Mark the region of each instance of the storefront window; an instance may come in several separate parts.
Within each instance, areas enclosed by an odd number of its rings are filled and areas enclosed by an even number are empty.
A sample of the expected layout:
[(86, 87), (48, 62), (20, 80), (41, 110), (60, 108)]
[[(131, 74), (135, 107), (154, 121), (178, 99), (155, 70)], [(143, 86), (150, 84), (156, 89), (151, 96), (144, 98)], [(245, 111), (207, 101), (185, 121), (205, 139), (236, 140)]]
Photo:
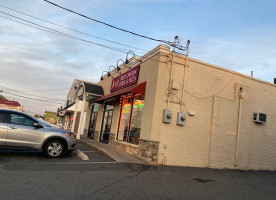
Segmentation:
[(132, 116), (130, 129), (129, 140), (130, 143), (139, 144), (139, 142), (141, 126), (142, 117), (144, 105), (144, 97), (142, 96), (135, 96), (134, 98), (133, 105)]
[(122, 104), (122, 105), (119, 128), (117, 139), (123, 141), (135, 144), (139, 144), (139, 142), (141, 126), (142, 117), (144, 105), (144, 96), (142, 95), (136, 95), (133, 97), (134, 96), (129, 96), (123, 97)]

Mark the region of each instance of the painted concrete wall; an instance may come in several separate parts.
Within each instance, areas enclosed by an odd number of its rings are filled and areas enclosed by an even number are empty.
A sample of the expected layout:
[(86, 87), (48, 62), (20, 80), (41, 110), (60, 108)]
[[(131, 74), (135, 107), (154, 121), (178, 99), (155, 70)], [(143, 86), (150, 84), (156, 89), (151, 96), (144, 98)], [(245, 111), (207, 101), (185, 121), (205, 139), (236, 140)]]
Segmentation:
[[(171, 91), (169, 105), (168, 109), (173, 111), (173, 118), (171, 124), (160, 123), (161, 128), (160, 139), (159, 164), (165, 162), (166, 165), (191, 166), (204, 167), (225, 168), (252, 169), (257, 170), (259, 169), (276, 170), (276, 124), (274, 123), (276, 118), (276, 89), (275, 85), (219, 67), (189, 58), (186, 70), (184, 101), (184, 112), (194, 111), (196, 116), (188, 116), (184, 127), (176, 125), (176, 120), (177, 112), (180, 112), (180, 106), (183, 84), (185, 56), (177, 54), (175, 59), (172, 78), (175, 84), (179, 86), (179, 90), (175, 90)], [(253, 112), (261, 112), (267, 114), (267, 123), (262, 125), (253, 122)], [(169, 72), (162, 72), (167, 75), (166, 82), (167, 86), (161, 91), (165, 93), (169, 85)], [(239, 97), (239, 87), (243, 88), (243, 97), (241, 107)], [(240, 126), (240, 134), (238, 137), (239, 113), (239, 109), (241, 111)], [(167, 103), (163, 100), (163, 109), (167, 108)], [(162, 121), (162, 116), (160, 116), (158, 121)]]
[[(149, 54), (150, 58), (144, 62), (140, 63), (134, 60), (120, 71), (115, 73), (111, 72), (112, 73), (111, 77), (105, 76), (104, 80), (100, 81), (99, 83), (103, 88), (105, 96), (106, 95), (110, 94), (110, 90), (112, 79), (129, 70), (128, 66), (129, 67), (134, 67), (140, 64), (140, 69), (139, 76), (137, 84), (142, 83), (146, 81), (147, 82), (145, 96), (144, 105), (144, 109), (141, 127), (141, 131), (140, 138), (148, 140), (159, 140), (159, 131), (155, 131), (160, 128), (159, 127), (160, 122), (156, 123), (155, 119), (161, 106), (156, 103), (156, 92), (160, 90), (156, 89), (158, 85), (157, 83), (157, 79), (159, 75), (159, 54), (162, 49), (156, 48)], [(119, 102), (115, 103), (113, 118), (112, 123), (111, 133), (117, 134), (116, 130), (117, 130), (119, 118)], [(98, 118), (96, 126), (96, 131), (100, 131), (102, 115), (102, 106), (100, 106)], [(169, 47), (163, 46), (161, 47), (166, 49)], [(154, 109), (157, 112), (153, 112)], [(162, 93), (162, 98), (164, 95)]]
[[(175, 53), (174, 59), (168, 47), (161, 45), (149, 53), (152, 59), (144, 59), (141, 65), (138, 83), (147, 82), (145, 98), (145, 104), (140, 138), (147, 141), (159, 141), (158, 163), (167, 165), (237, 169), (276, 170), (276, 122), (276, 88), (274, 84), (263, 81), (220, 67), (189, 58), (185, 70), (185, 56)], [(105, 95), (110, 94), (111, 79), (121, 74), (116, 72), (99, 83), (103, 88)], [(261, 125), (253, 122), (253, 112), (267, 113), (267, 123)], [(116, 134), (118, 125), (119, 101), (115, 105), (111, 132)], [(173, 115), (171, 124), (162, 123), (163, 109), (168, 109), (172, 111)], [(176, 125), (177, 112), (183, 112), (187, 114), (186, 126), (180, 126)], [(100, 104), (96, 127), (96, 131), (100, 131), (102, 120), (102, 108)], [(135, 61), (127, 65), (133, 67), (140, 63)], [(196, 116), (188, 116), (188, 111), (193, 111)], [(170, 89), (171, 78), (173, 82), (174, 90)], [(123, 73), (129, 69), (125, 67), (119, 72)], [(171, 74), (172, 65), (173, 70)]]

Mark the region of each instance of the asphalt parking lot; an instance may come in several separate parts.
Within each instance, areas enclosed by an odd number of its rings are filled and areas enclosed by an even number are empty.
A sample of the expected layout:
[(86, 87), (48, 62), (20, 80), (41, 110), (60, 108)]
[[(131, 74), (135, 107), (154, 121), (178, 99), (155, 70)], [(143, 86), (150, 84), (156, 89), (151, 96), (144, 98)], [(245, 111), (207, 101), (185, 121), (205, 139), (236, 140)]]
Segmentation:
[(176, 199), (209, 200), (231, 200), (235, 199), (246, 200), (272, 200), (276, 199), (276, 172), (271, 172), (249, 171), (224, 170), (201, 168), (158, 166), (152, 166), (139, 164), (119, 163), (115, 162), (105, 154), (95, 149), (82, 144), (78, 144), (77, 148), (85, 153), (90, 157), (88, 161), (81, 160), (74, 154), (65, 154), (62, 158), (50, 159), (46, 157), (41, 153), (35, 152), (22, 152), (0, 151), (0, 200), (21, 199), (64, 199), (68, 200), (103, 199), (125, 199), (142, 200), (140, 199), (172, 200)]
[(52, 159), (45, 156), (43, 152), (31, 151), (20, 151), (0, 150), (0, 163), (11, 164), (31, 164), (29, 163), (36, 164), (59, 163), (63, 164), (70, 163), (89, 163), (96, 162), (94, 163), (114, 162), (112, 159), (103, 153), (94, 148), (81, 143), (78, 143), (76, 148), (86, 154), (89, 158), (89, 160), (88, 161), (82, 160), (77, 156), (75, 152), (71, 153), (65, 153), (62, 157), (58, 158), (52, 158)]

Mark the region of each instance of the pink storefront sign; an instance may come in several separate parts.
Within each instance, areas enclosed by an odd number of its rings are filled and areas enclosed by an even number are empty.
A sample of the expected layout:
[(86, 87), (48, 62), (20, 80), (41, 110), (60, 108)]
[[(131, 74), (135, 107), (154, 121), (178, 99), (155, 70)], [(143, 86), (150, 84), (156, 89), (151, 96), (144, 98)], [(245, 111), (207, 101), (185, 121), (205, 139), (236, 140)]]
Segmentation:
[(112, 82), (110, 90), (111, 94), (113, 92), (137, 83), (139, 74), (140, 66), (141, 65), (139, 65), (135, 67), (119, 76), (113, 79)]

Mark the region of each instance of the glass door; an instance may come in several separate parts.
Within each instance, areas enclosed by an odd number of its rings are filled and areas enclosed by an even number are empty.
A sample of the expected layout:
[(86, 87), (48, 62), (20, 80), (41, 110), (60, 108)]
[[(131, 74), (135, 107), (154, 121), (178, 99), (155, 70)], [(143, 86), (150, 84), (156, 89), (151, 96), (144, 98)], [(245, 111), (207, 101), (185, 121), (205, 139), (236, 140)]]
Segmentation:
[(93, 107), (90, 120), (88, 132), (88, 138), (94, 139), (94, 134), (96, 126), (98, 111), (98, 106), (96, 103)]
[(102, 126), (101, 141), (105, 143), (108, 143), (109, 139), (109, 136), (111, 128), (112, 123), (113, 111), (114, 108), (113, 105), (106, 105), (106, 109), (105, 109), (103, 122)]

